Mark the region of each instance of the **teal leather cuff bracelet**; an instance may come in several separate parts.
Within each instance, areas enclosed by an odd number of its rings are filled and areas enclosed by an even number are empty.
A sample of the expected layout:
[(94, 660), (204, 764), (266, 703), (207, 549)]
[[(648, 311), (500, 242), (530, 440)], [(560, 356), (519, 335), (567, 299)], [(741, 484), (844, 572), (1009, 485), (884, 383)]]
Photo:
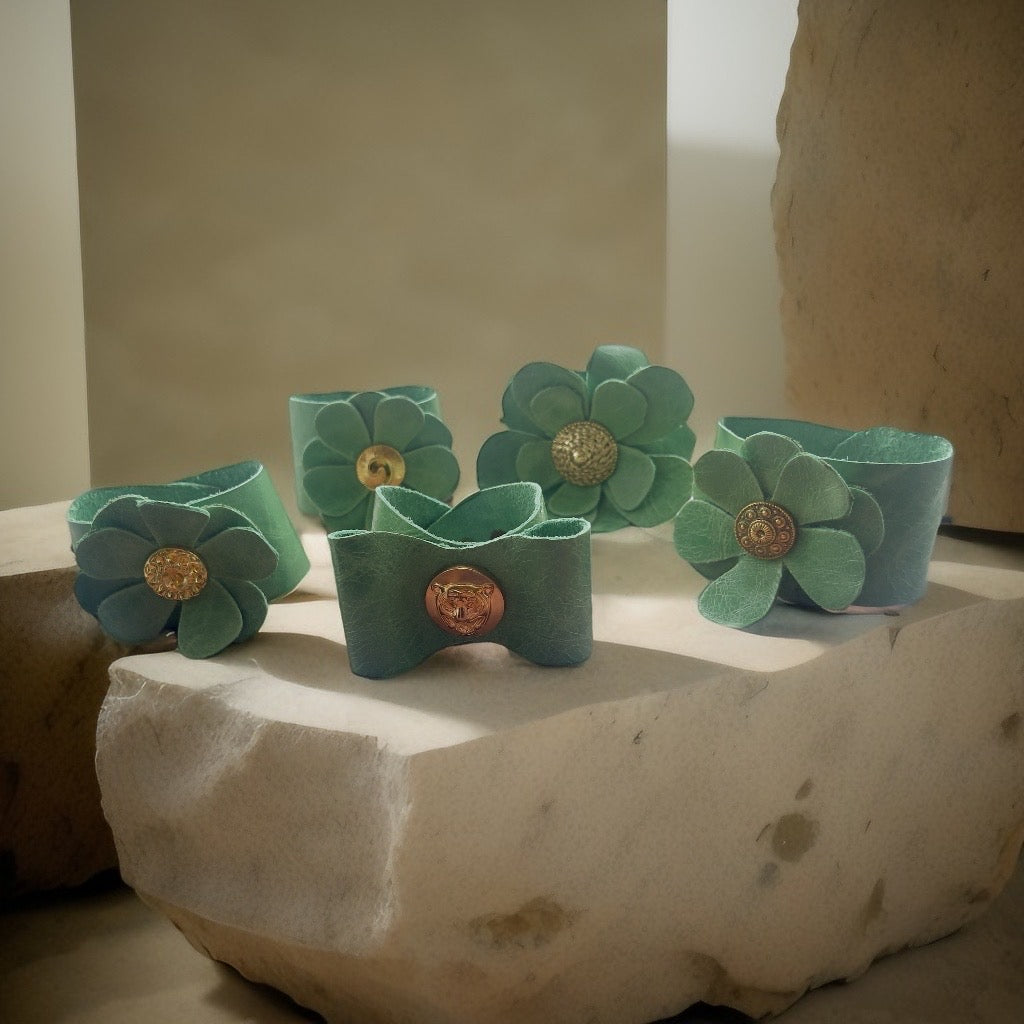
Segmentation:
[(132, 645), (145, 643), (170, 630), (177, 632), (179, 651), (190, 658), (207, 657), (254, 634), (263, 625), (269, 601), (290, 592), (308, 572), (309, 560), (268, 473), (258, 461), (247, 461), (167, 483), (97, 488), (84, 493), (71, 502), (67, 515), (72, 546), (80, 571), (74, 588), (79, 602), (115, 640)]
[(483, 641), (498, 643), (538, 665), (567, 666), (580, 663), (590, 656), (592, 641), (590, 558), (590, 524), (581, 518), (546, 519), (541, 487), (531, 483), (511, 483), (478, 491), (454, 507), (404, 487), (382, 486), (375, 493), (371, 529), (335, 532), (328, 535), (352, 672), (369, 678), (386, 678), (410, 669), (444, 647)]
[(459, 466), (452, 452), (452, 435), (442, 421), (437, 393), (429, 387), (409, 386), (362, 392), (345, 391), (291, 396), (289, 405), (296, 498), (301, 513), (320, 516), (327, 530), (368, 529), (373, 508), (372, 493), (380, 485), (403, 485), (443, 501), (450, 500), (459, 479)]
[(718, 423), (716, 447), (739, 453), (746, 439), (763, 431), (781, 435), (796, 441), (805, 452), (819, 457), (837, 472), (849, 486), (869, 493), (879, 505), (884, 522), (884, 535), (876, 549), (867, 554), (863, 587), (855, 602), (858, 607), (885, 608), (902, 606), (918, 600), (926, 589), (928, 565), (939, 526), (947, 504), (952, 469), (953, 445), (941, 436), (909, 432), (887, 427), (877, 427), (855, 432), (796, 420), (737, 417), (726, 417)]

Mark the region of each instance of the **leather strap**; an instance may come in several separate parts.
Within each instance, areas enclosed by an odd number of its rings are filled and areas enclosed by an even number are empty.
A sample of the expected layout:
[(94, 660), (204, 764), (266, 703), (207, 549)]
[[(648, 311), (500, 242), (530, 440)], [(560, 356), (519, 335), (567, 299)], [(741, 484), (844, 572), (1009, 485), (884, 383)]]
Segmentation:
[(298, 535), (264, 466), (259, 461), (246, 461), (163, 484), (148, 484), (95, 488), (72, 500), (67, 516), (73, 550), (88, 532), (97, 513), (112, 501), (125, 496), (134, 496), (204, 508), (221, 505), (234, 509), (251, 521), (278, 554), (277, 570), (255, 584), (271, 601), (293, 590), (309, 570), (310, 564)]
[(946, 509), (952, 472), (953, 444), (943, 437), (878, 426), (857, 432), (803, 421), (770, 418), (726, 417), (718, 422), (716, 447), (738, 452), (743, 441), (753, 434), (766, 431), (789, 436), (807, 451), (822, 458), (839, 472), (848, 485), (863, 488), (877, 500), (884, 517), (884, 538), (879, 548), (867, 558), (865, 584), (856, 603), (860, 607), (885, 608), (906, 605), (919, 599), (926, 590), (928, 565), (939, 526)]

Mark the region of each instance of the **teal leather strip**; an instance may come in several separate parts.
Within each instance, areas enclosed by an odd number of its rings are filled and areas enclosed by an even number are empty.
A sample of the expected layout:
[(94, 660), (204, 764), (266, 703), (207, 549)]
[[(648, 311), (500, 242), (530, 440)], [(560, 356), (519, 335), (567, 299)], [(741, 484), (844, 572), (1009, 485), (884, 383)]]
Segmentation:
[[(412, 668), (443, 648), (475, 642), (495, 642), (539, 665), (570, 666), (588, 659), (592, 646), (590, 524), (582, 519), (545, 519), (541, 488), (531, 483), (513, 483), (479, 491), (452, 509), (438, 501), (401, 487), (381, 486), (376, 491), (372, 530), (337, 532), (328, 535), (352, 672), (369, 678), (386, 678)], [(471, 566), (489, 576), (501, 590), (505, 604), (504, 616), (491, 631), (478, 637), (454, 635), (438, 626), (427, 612), (424, 597), (433, 578), (444, 570), (461, 565)]]
[[(315, 418), (322, 408), (335, 402), (348, 400), (360, 392), (354, 391), (339, 391), (335, 392), (300, 394), (291, 396), (289, 400), (289, 411), (296, 498), (299, 510), (306, 515), (319, 516), (319, 511), (306, 493), (302, 483), (303, 468), (302, 456), (306, 446), (316, 437)], [(435, 389), (424, 386), (401, 386), (379, 389), (380, 393), (387, 396), (402, 396), (412, 399), (424, 412), (441, 418), (440, 402)]]
[(878, 502), (884, 517), (884, 538), (879, 548), (867, 558), (865, 584), (855, 604), (862, 607), (883, 608), (907, 605), (923, 596), (927, 583), (927, 571), (939, 525), (947, 505), (954, 453), (952, 443), (942, 437), (882, 427), (853, 431), (801, 421), (769, 418), (727, 417), (719, 421), (716, 438), (716, 447), (738, 452), (743, 440), (753, 434), (765, 431), (789, 436), (809, 452), (819, 456), (836, 469), (848, 484), (866, 489)]
[(128, 495), (206, 508), (216, 505), (227, 506), (239, 512), (252, 522), (278, 554), (278, 565), (276, 571), (256, 584), (270, 601), (293, 590), (308, 572), (310, 564), (299, 537), (264, 466), (259, 461), (246, 461), (167, 483), (96, 488), (77, 497), (70, 505), (67, 516), (73, 550), (88, 531), (97, 512), (111, 501)]

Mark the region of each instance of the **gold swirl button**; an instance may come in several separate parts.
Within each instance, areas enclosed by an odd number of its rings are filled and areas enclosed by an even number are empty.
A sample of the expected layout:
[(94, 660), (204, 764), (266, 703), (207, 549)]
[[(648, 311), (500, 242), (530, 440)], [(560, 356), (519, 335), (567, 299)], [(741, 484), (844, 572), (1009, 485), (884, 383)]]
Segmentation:
[(551, 443), (551, 454), (556, 469), (566, 481), (579, 486), (592, 486), (603, 482), (614, 473), (618, 457), (618, 447), (614, 437), (606, 428), (597, 422), (588, 420), (571, 422), (558, 431)]
[(778, 559), (788, 553), (794, 545), (797, 534), (796, 524), (788, 511), (783, 507), (772, 502), (761, 501), (748, 504), (737, 514), (734, 525), (736, 539), (744, 550), (755, 557), (766, 560)]
[(496, 582), (480, 570), (469, 566), (457, 565), (438, 573), (428, 584), (425, 594), (426, 610), (432, 620), (442, 629), (457, 636), (476, 637), (487, 634), (500, 622), (505, 610), (504, 595)]
[(176, 601), (185, 601), (195, 597), (204, 589), (208, 580), (208, 572), (203, 562), (194, 551), (177, 547), (164, 547), (153, 552), (146, 561), (143, 568), (143, 576), (148, 586), (161, 597)]
[(376, 444), (364, 449), (356, 460), (356, 473), (359, 481), (371, 491), (384, 484), (399, 485), (405, 479), (406, 467), (402, 455), (390, 445)]

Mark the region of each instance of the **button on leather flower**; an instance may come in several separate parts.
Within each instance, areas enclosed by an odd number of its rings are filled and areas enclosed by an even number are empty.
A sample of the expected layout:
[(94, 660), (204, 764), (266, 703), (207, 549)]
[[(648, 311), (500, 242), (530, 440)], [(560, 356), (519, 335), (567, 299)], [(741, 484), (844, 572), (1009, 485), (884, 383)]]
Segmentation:
[(707, 619), (734, 627), (746, 627), (765, 617), (777, 596), (812, 603), (826, 610), (841, 611), (853, 603), (862, 589), (865, 576), (865, 557), (880, 545), (884, 531), (882, 514), (875, 499), (865, 490), (847, 485), (837, 472), (822, 459), (803, 451), (793, 439), (764, 431), (745, 439), (739, 453), (717, 449), (706, 453), (694, 465), (694, 496), (682, 507), (675, 521), (675, 545), (680, 555), (711, 580), (698, 599), (698, 608)]
[(450, 499), (459, 480), (459, 466), (451, 450), (451, 432), (437, 416), (425, 412), (409, 397), (364, 391), (324, 406), (315, 417), (315, 436), (302, 451), (302, 486), (329, 530), (362, 529), (369, 527), (373, 492), (378, 485), (402, 485), (443, 501)]
[(246, 516), (225, 506), (199, 507), (129, 496), (109, 502), (96, 515), (89, 530), (74, 548), (80, 571), (75, 584), (75, 594), (84, 609), (97, 617), (105, 632), (123, 644), (134, 645), (147, 642), (170, 630), (176, 631), (178, 650), (189, 658), (205, 658), (257, 633), (267, 615), (267, 598), (257, 583), (276, 571), (278, 554)]
[(477, 458), (477, 478), (481, 488), (519, 480), (536, 482), (542, 487), (548, 511), (554, 515), (587, 518), (597, 533), (629, 526), (653, 526), (671, 519), (691, 492), (692, 474), (688, 459), (693, 450), (694, 434), (686, 423), (694, 398), (684, 379), (675, 370), (650, 364), (640, 349), (615, 345), (596, 348), (584, 372), (575, 372), (544, 361), (528, 364), (515, 374), (502, 397), (503, 423), (509, 428), (486, 439)]

